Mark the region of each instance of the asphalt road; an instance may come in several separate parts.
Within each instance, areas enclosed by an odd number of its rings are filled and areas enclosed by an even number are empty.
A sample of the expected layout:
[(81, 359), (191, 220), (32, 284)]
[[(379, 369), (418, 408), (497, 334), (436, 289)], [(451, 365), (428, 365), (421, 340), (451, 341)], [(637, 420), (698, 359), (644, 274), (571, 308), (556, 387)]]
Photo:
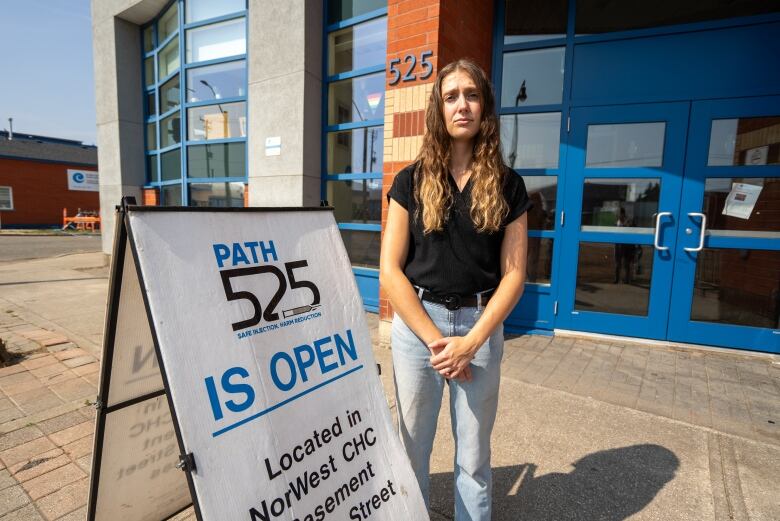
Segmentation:
[(101, 235), (75, 235), (51, 236), (29, 235), (0, 235), (0, 262), (16, 261), (30, 259), (46, 258), (75, 253), (91, 252), (100, 251), (101, 247)]

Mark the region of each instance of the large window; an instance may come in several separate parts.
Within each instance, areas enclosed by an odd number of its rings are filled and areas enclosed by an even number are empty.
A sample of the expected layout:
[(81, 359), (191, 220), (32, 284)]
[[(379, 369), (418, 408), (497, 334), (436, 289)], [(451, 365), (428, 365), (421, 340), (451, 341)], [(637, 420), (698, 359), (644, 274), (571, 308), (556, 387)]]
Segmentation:
[(322, 197), (335, 207), (335, 214), (349, 257), (356, 270), (378, 270), (381, 223), (381, 195), (382, 185), (385, 66), (387, 39), (387, 1), (374, 1), (354, 2), (350, 0), (330, 0), (327, 5), (325, 68), (328, 74), (324, 89), (324, 97), (327, 109), (323, 140), (324, 158)]
[(246, 26), (246, 0), (232, 0), (216, 2), (201, 0), (174, 0), (151, 22), (142, 28), (145, 132), (147, 161), (147, 186), (159, 188), (161, 205), (220, 206), (243, 206), (245, 186), (247, 181), (246, 154), (247, 121)]

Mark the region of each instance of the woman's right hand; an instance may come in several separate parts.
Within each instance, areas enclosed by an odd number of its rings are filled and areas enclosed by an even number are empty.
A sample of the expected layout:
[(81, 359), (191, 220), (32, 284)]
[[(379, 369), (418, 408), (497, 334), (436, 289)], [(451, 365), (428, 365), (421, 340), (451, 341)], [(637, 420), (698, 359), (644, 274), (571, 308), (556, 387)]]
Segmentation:
[[(468, 382), (472, 381), (472, 375), (471, 366), (469, 365), (461, 371), (459, 375), (454, 379), (460, 382)], [(444, 350), (444, 346), (437, 346), (435, 347), (429, 347), (429, 352), (430, 350), (432, 356), (438, 355), (442, 351)], [(451, 378), (441, 373), (440, 374), (447, 379)]]

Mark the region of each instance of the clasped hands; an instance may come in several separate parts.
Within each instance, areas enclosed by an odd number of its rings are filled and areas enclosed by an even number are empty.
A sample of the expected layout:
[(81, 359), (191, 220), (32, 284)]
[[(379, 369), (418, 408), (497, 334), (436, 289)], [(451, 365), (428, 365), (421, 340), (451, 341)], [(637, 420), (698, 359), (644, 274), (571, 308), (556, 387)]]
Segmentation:
[(427, 344), (432, 354), (430, 360), (434, 369), (447, 379), (456, 379), (460, 381), (472, 381), (472, 376), (470, 364), (480, 346), (471, 341), (466, 337), (444, 337)]

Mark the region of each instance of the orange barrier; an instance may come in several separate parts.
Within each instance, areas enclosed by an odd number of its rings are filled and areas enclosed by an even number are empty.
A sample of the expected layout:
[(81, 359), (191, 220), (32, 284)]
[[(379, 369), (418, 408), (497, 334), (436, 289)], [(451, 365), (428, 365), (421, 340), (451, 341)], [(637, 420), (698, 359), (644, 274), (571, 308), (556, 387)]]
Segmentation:
[(98, 213), (93, 211), (83, 211), (79, 208), (75, 216), (68, 216), (67, 212), (67, 208), (63, 208), (63, 224), (62, 229), (64, 230), (70, 227), (73, 227), (77, 230), (93, 232), (100, 228), (101, 219)]

